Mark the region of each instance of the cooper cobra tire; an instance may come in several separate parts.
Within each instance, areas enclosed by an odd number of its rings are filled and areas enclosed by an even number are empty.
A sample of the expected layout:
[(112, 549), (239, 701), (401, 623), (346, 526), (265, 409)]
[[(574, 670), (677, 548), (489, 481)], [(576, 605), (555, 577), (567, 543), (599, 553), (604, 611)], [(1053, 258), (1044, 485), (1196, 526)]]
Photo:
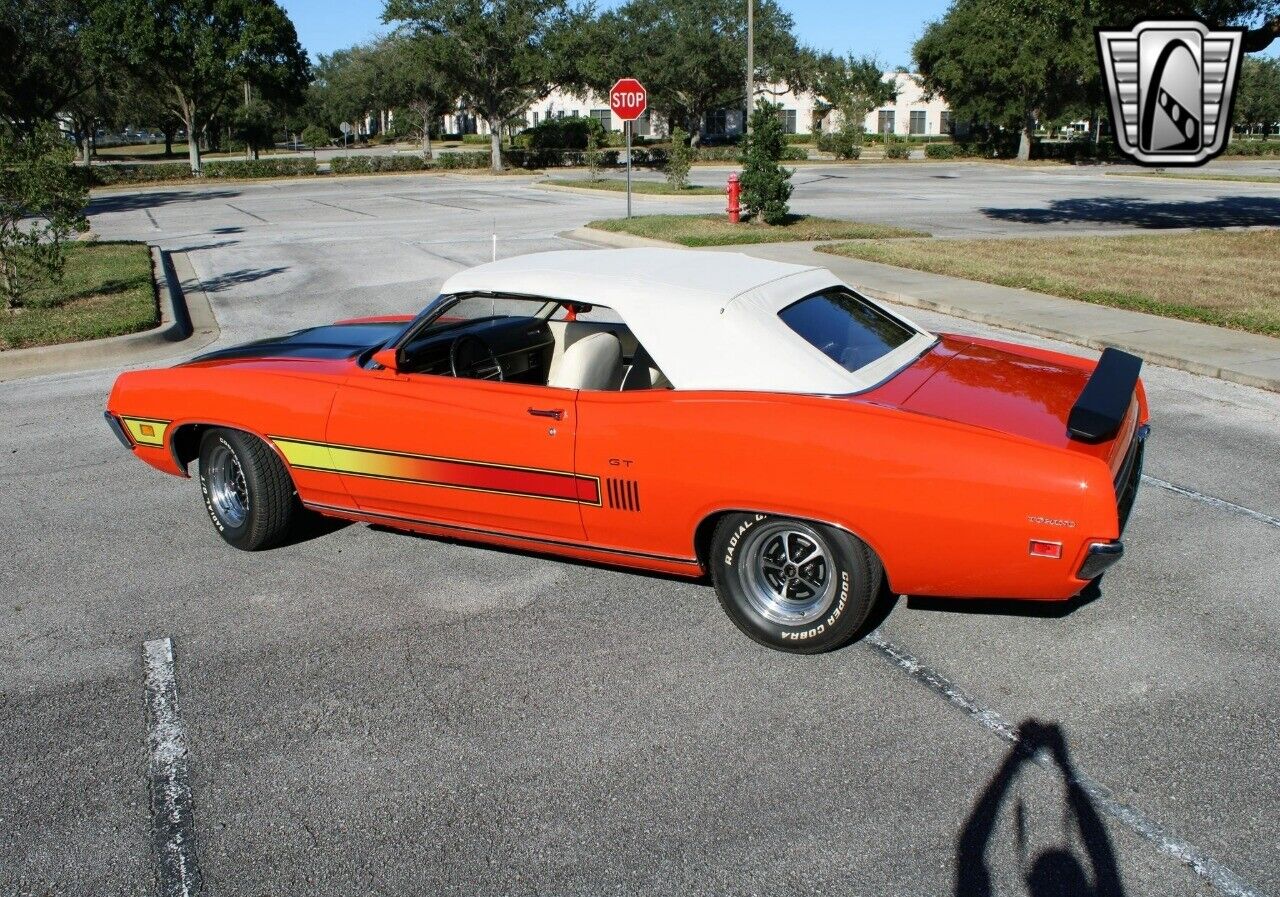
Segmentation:
[(201, 440), (199, 458), (199, 480), (206, 508), (215, 528), (227, 543), (242, 550), (256, 551), (277, 545), (287, 535), (297, 516), (299, 507), (291, 477), (276, 454), (257, 437), (238, 431), (219, 428), (207, 431)]
[(843, 530), (799, 519), (752, 513), (733, 513), (720, 520), (711, 540), (709, 564), (719, 603), (738, 628), (759, 643), (776, 650), (807, 654), (835, 650), (853, 638), (867, 617), (879, 592), (884, 571), (874, 553), (860, 540)]

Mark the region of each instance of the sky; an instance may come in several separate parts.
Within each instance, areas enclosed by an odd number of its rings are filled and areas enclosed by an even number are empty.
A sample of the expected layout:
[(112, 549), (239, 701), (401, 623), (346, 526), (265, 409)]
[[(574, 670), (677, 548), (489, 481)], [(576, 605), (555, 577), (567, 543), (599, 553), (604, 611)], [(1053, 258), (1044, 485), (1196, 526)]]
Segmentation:
[[(941, 17), (949, 4), (947, 0), (896, 0), (892, 2), (836, 2), (832, 0), (782, 0), (782, 5), (794, 18), (797, 37), (803, 43), (821, 50), (874, 56), (888, 69), (910, 66), (912, 45), (928, 22)], [(356, 44), (386, 31), (381, 22), (382, 0), (279, 0), (295, 24), (302, 44), (312, 57)], [(600, 0), (599, 7), (608, 8), (619, 3)]]

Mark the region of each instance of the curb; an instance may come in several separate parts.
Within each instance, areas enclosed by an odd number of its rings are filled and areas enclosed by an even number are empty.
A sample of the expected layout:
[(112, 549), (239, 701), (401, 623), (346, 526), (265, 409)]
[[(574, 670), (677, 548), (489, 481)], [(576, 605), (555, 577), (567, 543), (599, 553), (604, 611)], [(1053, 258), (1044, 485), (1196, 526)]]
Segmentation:
[(152, 245), (150, 249), (153, 279), (157, 288), (161, 320), (158, 326), (146, 331), (84, 342), (11, 350), (0, 353), (0, 382), (40, 375), (77, 372), (107, 367), (116, 364), (137, 364), (169, 357), (179, 352), (199, 349), (217, 339), (220, 332), (207, 297), (184, 253), (172, 254)]
[[(677, 195), (649, 194), (632, 192), (632, 200), (686, 202), (712, 202), (721, 201), (725, 198), (723, 193), (697, 195)], [(600, 189), (583, 188), (540, 182), (536, 182), (530, 185), (535, 188), (548, 191), (569, 193), (599, 197), (604, 196), (615, 196), (625, 200), (626, 192)]]
[(666, 241), (636, 236), (629, 234), (606, 231), (584, 226), (558, 233), (559, 237), (602, 247), (615, 248), (642, 248), (647, 247), (672, 248), (686, 250), (690, 248)]

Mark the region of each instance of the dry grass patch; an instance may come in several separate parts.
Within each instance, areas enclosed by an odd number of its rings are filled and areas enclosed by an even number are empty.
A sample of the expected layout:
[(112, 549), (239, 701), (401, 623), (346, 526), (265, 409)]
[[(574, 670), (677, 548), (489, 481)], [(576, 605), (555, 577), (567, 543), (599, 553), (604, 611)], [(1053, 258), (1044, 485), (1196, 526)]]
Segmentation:
[(1034, 239), (864, 241), (820, 247), (822, 251), (919, 270), (1264, 334), (1280, 337), (1280, 284), (1276, 260), (1280, 258), (1280, 229), (1240, 231), (1213, 231), (1109, 237), (1069, 237)]
[(1280, 176), (1255, 174), (1217, 173), (1204, 172), (1198, 173), (1158, 171), (1148, 171), (1146, 172), (1106, 172), (1112, 176), (1137, 177), (1216, 181), (1261, 183), (1280, 184)]

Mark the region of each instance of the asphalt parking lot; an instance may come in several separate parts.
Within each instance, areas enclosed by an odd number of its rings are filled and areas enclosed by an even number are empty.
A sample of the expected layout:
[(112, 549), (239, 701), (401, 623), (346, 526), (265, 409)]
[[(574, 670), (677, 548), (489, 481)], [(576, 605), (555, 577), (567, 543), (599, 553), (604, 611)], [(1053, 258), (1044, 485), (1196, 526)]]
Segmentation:
[[(100, 419), (114, 370), (13, 381), (0, 387), (0, 526), (7, 554), (0, 590), (0, 894), (150, 894), (153, 890), (142, 642), (171, 637), (190, 756), (197, 853), (207, 895), (398, 894), (1280, 894), (1280, 396), (1148, 365), (1154, 431), (1122, 561), (1087, 598), (1058, 609), (896, 600), (864, 642), (821, 658), (773, 654), (738, 634), (704, 585), (417, 537), (360, 525), (320, 528), (291, 545), (255, 555), (234, 552), (211, 531), (195, 483), (162, 476), (124, 453)], [(186, 252), (212, 300), (225, 344), (352, 315), (417, 310), (456, 269), (499, 255), (581, 245), (556, 234), (619, 210), (622, 199), (537, 191), (520, 178), (377, 178), (103, 194), (89, 211), (102, 238), (143, 239)], [(909, 224), (957, 234), (1123, 229), (1206, 213), (1241, 224), (1280, 224), (1280, 188), (938, 165), (905, 187), (897, 165), (835, 189), (797, 177), (797, 210)], [(929, 328), (1049, 343), (915, 310), (908, 315)], [(1007, 739), (1014, 730), (1047, 749), (1032, 762)], [(1063, 203), (1122, 212), (1108, 219), (1055, 212)], [(696, 210), (704, 204), (645, 201), (640, 210)]]

